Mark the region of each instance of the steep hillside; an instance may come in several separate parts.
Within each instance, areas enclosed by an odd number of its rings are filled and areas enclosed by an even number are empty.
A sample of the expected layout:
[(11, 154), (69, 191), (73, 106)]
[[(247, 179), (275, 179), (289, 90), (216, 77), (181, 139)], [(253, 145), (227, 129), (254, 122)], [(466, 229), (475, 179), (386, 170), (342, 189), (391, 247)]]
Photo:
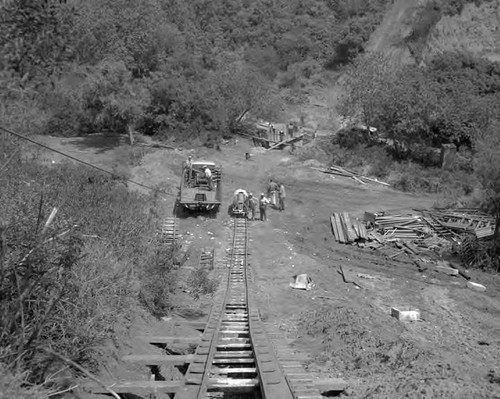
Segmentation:
[(460, 15), (452, 16), (443, 16), (436, 25), (431, 33), (423, 54), (424, 59), (430, 58), (433, 54), (445, 51), (470, 51), (477, 55), (486, 57), (493, 61), (500, 61), (500, 1), (494, 1), (482, 4), (478, 7), (474, 4), (467, 4)]
[(372, 35), (366, 47), (366, 51), (378, 51), (391, 54), (395, 61), (404, 63), (421, 62), (426, 62), (436, 54), (446, 51), (469, 51), (476, 55), (487, 57), (492, 60), (500, 60), (500, 1), (487, 1), (480, 4), (466, 3), (460, 13), (447, 13), (447, 1), (411, 0), (396, 0), (382, 22)]
[(366, 48), (369, 52), (373, 51), (390, 53), (397, 60), (401, 62), (412, 62), (411, 54), (408, 48), (402, 42), (403, 38), (409, 36), (411, 32), (410, 21), (416, 17), (419, 11), (425, 2), (425, 0), (396, 0), (385, 16), (381, 24), (374, 32), (371, 36)]

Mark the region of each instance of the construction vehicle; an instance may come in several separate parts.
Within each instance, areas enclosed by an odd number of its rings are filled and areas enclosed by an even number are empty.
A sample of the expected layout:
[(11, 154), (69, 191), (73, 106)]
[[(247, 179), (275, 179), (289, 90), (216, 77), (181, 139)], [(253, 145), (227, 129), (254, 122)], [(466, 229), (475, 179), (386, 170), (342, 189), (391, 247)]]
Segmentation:
[[(222, 167), (210, 161), (194, 161), (189, 164), (183, 164), (182, 175), (178, 200), (178, 204), (181, 209), (192, 211), (209, 211), (217, 212), (221, 203), (221, 177)], [(210, 169), (211, 177), (207, 177), (205, 172), (207, 168)]]
[(234, 193), (233, 200), (230, 211), (232, 216), (239, 217), (246, 217), (248, 213), (247, 205), (248, 195), (247, 191), (243, 189), (237, 189)]

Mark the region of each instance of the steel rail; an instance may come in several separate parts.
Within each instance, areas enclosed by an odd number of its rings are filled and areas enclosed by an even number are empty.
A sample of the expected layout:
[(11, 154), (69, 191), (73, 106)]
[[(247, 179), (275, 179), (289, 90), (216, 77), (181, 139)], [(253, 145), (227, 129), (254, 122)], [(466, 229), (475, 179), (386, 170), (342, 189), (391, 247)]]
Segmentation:
[[(227, 313), (231, 291), (236, 287), (232, 287), (233, 279), (233, 275), (236, 270), (246, 267), (247, 263), (248, 246), (247, 223), (246, 219), (239, 218), (234, 220), (233, 239), (231, 250), (231, 257), (229, 263), (230, 268), (227, 279), (227, 288), (222, 307), (222, 314), (217, 323), (217, 327), (212, 337), (210, 347), (205, 366), (205, 371), (203, 375), (197, 399), (201, 399), (205, 398), (209, 387), (209, 382), (211, 374), (211, 369), (216, 354), (224, 318), (224, 313)], [(243, 272), (244, 280), (244, 300), (239, 304), (232, 305), (242, 305), (248, 308), (248, 290), (247, 277), (245, 272)], [(238, 240), (241, 239), (240, 234), (244, 234), (244, 245), (242, 254), (237, 252), (239, 246)], [(237, 262), (238, 260), (241, 268), (237, 268)], [(238, 231), (238, 229), (243, 229), (243, 231)], [(231, 297), (231, 300), (236, 299)]]

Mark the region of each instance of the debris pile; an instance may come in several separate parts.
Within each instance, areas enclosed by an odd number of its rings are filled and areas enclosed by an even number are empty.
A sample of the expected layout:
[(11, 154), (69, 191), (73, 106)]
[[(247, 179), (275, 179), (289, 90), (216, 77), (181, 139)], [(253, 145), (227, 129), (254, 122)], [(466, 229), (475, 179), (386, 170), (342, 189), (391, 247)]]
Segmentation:
[(369, 182), (373, 182), (387, 186), (389, 186), (389, 184), (385, 182), (379, 180), (375, 178), (371, 178), (363, 175), (356, 172), (339, 166), (333, 165), (326, 169), (317, 168), (315, 167), (311, 167), (312, 169), (317, 170), (324, 173), (333, 175), (337, 175), (351, 178), (361, 184), (365, 184)]
[(367, 231), (365, 226), (362, 222), (357, 219), (351, 219), (347, 211), (342, 213), (334, 213), (331, 217), (331, 222), (335, 237), (338, 242), (345, 243), (350, 243), (357, 242), (360, 240), (367, 240), (368, 238)]
[(421, 209), (410, 213), (397, 212), (393, 211), (365, 212), (364, 216), (362, 221), (353, 218), (346, 212), (335, 212), (330, 216), (332, 228), (336, 241), (348, 244), (355, 244), (362, 247), (366, 245), (373, 248), (379, 248), (388, 243), (413, 241), (417, 246), (429, 249), (450, 245), (454, 242), (459, 243), (464, 234), (472, 234), (478, 239), (483, 239), (493, 236), (495, 229), (495, 218), (476, 210), (468, 209), (446, 210), (437, 211), (425, 209)]
[(362, 221), (351, 216), (346, 212), (335, 212), (330, 217), (333, 234), (337, 242), (365, 247), (378, 250), (392, 260), (402, 256), (409, 258), (411, 262), (418, 266), (419, 271), (425, 271), (430, 265), (437, 271), (450, 275), (461, 275), (468, 279), (469, 277), (445, 261), (439, 260), (444, 252), (459, 249), (463, 259), (468, 250), (476, 243), (494, 235), (496, 219), (476, 209), (467, 209), (447, 209), (443, 210), (417, 209), (407, 212), (399, 210), (394, 211), (365, 212)]

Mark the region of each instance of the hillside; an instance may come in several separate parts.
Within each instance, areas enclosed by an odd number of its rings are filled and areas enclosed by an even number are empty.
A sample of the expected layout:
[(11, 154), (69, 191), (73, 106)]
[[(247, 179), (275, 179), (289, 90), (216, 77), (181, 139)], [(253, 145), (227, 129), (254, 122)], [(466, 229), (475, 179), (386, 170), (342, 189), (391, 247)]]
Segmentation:
[(474, 4), (466, 4), (461, 14), (454, 16), (443, 16), (436, 25), (431, 33), (423, 53), (424, 59), (427, 59), (438, 53), (446, 51), (469, 51), (479, 56), (488, 58), (493, 61), (500, 61), (500, 2), (494, 1), (477, 6)]
[[(500, 3), (495, 1), (472, 3), (465, 3), (460, 13), (449, 15), (446, 11), (447, 1), (432, 2), (428, 0), (396, 0), (393, 5), (385, 15), (383, 21), (372, 34), (366, 48), (367, 52), (384, 52), (390, 54), (397, 62), (408, 63), (415, 62), (415, 58), (411, 53), (406, 39), (410, 37), (412, 32), (424, 25), (428, 24), (422, 38), (423, 42), (420, 51), (421, 60), (427, 63), (434, 55), (449, 51), (466, 51), (482, 57), (487, 57), (492, 60), (498, 60), (500, 56)], [(437, 4), (441, 15), (433, 16), (432, 4)]]
[[(265, 194), (270, 178), (286, 186), (287, 206), (268, 210), (269, 220), (250, 221), (252, 279), (261, 319), (287, 336), (286, 344), (307, 362), (303, 365), (318, 378), (341, 378), (347, 395), (356, 398), (444, 397), (485, 398), (500, 394), (499, 345), (500, 231), (500, 182), (500, 0), (68, 0), (3, 0), (0, 5), (0, 229), (0, 399), (61, 397), (54, 392), (80, 385), (82, 367), (112, 386), (118, 380), (182, 380), (185, 369), (161, 364), (146, 367), (133, 356), (189, 356), (195, 347), (151, 346), (144, 336), (174, 338), (199, 334), (193, 326), (206, 322), (230, 252), (233, 194), (237, 188)], [(437, 248), (423, 242), (430, 233), (423, 224), (413, 231), (429, 259), (415, 259), (388, 236), (385, 244), (402, 249), (394, 254), (365, 245), (344, 245), (333, 240), (330, 214), (343, 211), (360, 220), (368, 212), (434, 207), (480, 209), (487, 214), (486, 236), (477, 235), (480, 224), (443, 226), (451, 238)], [(185, 178), (187, 156), (222, 165), (222, 210), (213, 214), (179, 212), (179, 182)], [(252, 122), (257, 119), (278, 123), (295, 122), (309, 134), (299, 144), (279, 143), (268, 150), (260, 146)], [(404, 324), (390, 317), (391, 306), (417, 306), (424, 316), (420, 323)], [(288, 282), (296, 273), (311, 275), (316, 285), (308, 292), (291, 290)], [(450, 275), (429, 264), (454, 261), (463, 273)], [(213, 249), (213, 268), (200, 261), (205, 249)], [(485, 285), (486, 291), (472, 292), (463, 277)], [(357, 289), (347, 283), (342, 267), (360, 282)], [(353, 176), (329, 173), (331, 165), (354, 172)], [(449, 149), (445, 163), (439, 154), (441, 148)], [(345, 121), (357, 124), (339, 132)]]

